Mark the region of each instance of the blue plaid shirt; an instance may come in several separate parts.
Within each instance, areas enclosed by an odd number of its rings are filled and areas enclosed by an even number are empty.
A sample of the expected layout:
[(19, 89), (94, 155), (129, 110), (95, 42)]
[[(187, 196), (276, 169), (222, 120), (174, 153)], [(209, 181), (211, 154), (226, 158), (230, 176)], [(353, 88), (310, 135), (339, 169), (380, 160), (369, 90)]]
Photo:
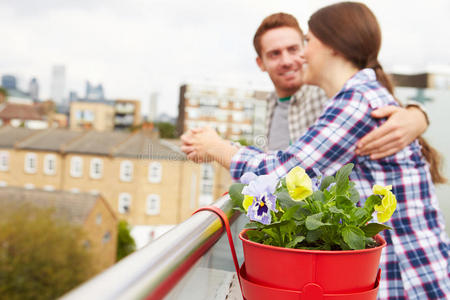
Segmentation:
[(279, 178), (285, 176), (289, 170), (298, 165), (304, 168), (310, 175), (314, 175), (313, 168), (317, 168), (325, 175), (333, 175), (344, 165), (351, 162), (356, 165), (350, 177), (354, 181), (361, 195), (361, 203), (372, 194), (372, 185), (377, 184), (385, 186), (392, 185), (398, 202), (397, 209), (388, 224), (394, 229), (383, 233), (388, 245), (383, 252), (381, 260), (382, 278), (380, 285), (379, 299), (446, 299), (450, 294), (449, 240), (445, 232), (443, 218), (438, 206), (428, 166), (422, 155), (419, 143), (415, 141), (394, 155), (378, 160), (370, 160), (368, 156), (356, 156), (355, 151), (357, 141), (373, 129), (380, 126), (384, 121), (370, 117), (370, 112), (385, 105), (397, 105), (396, 101), (376, 79), (375, 72), (371, 69), (363, 69), (353, 76), (325, 107), (323, 113), (302, 137), (284, 151), (277, 151), (265, 153), (254, 147), (241, 148), (233, 158), (230, 168), (231, 176), (237, 181), (245, 172), (250, 171), (259, 174), (273, 174)]

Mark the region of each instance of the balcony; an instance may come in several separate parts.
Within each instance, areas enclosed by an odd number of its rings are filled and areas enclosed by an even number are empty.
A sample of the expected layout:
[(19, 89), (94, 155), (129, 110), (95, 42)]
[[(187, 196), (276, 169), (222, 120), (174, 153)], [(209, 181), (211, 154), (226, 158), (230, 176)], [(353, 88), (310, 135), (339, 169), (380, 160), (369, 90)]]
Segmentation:
[[(60, 299), (67, 300), (90, 299), (194, 299), (242, 299), (238, 281), (228, 243), (220, 218), (212, 212), (202, 211), (194, 215), (142, 249), (134, 253), (64, 296)], [(224, 196), (216, 201), (213, 205), (223, 210), (230, 220), (231, 228), (239, 262), (243, 262), (243, 256), (241, 244), (238, 238), (238, 234), (246, 222), (245, 217), (232, 209), (232, 205), (228, 196)]]

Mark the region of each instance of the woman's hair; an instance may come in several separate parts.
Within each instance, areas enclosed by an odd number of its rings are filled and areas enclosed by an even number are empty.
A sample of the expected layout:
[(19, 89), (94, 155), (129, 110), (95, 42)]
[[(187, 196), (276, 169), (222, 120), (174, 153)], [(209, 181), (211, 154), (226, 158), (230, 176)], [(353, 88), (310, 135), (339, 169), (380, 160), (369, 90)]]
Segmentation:
[[(378, 61), (378, 55), (381, 45), (381, 31), (379, 25), (375, 16), (367, 6), (361, 3), (353, 2), (343, 2), (324, 7), (315, 12), (310, 18), (308, 22), (309, 30), (323, 43), (339, 53), (354, 65), (357, 69), (371, 68), (375, 71), (377, 79), (392, 95), (394, 94), (393, 85), (390, 79)], [(429, 145), (423, 137), (419, 137), (418, 139), (422, 147), (422, 153), (429, 164), (433, 182), (438, 183), (445, 183), (446, 179), (441, 172), (441, 158), (438, 152), (434, 148)]]

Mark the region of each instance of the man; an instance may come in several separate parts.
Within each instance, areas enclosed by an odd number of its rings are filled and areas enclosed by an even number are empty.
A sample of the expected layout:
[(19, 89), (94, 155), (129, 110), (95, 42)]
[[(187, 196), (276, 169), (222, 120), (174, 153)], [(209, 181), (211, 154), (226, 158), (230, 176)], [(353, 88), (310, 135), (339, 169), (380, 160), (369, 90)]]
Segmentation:
[[(286, 149), (290, 143), (301, 137), (320, 115), (328, 99), (320, 88), (302, 84), (302, 67), (299, 54), (303, 47), (303, 34), (296, 19), (291, 15), (283, 13), (276, 13), (265, 18), (257, 30), (254, 37), (254, 45), (257, 55), (256, 62), (262, 71), (267, 72), (275, 87), (275, 92), (268, 98), (268, 112), (266, 122), (268, 145), (257, 145), (266, 146), (267, 150), (275, 150)], [(374, 111), (372, 116), (378, 118), (389, 117), (388, 121), (359, 141), (357, 154), (364, 155), (370, 154), (372, 159), (376, 159), (394, 154), (410, 143), (426, 130), (428, 124), (426, 116), (416, 103), (406, 109), (395, 107), (387, 107)], [(289, 136), (285, 133), (289, 132)]]

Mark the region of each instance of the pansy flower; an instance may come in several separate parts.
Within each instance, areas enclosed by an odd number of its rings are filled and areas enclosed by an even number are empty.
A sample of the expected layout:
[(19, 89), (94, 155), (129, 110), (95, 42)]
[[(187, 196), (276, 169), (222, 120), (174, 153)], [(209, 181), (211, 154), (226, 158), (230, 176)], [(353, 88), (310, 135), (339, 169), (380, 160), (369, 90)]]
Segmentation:
[(296, 166), (287, 174), (286, 179), (286, 184), (289, 194), (292, 198), (292, 199), (296, 201), (300, 201), (311, 195), (313, 192), (312, 186), (312, 182), (310, 178), (306, 173), (304, 169), (298, 166)]
[(313, 168), (313, 172), (315, 173), (315, 177), (311, 179), (312, 183), (312, 188), (314, 192), (319, 190), (322, 181), (323, 175), (318, 168)]
[(257, 176), (252, 173), (246, 173), (241, 178), (241, 182), (248, 185), (243, 188), (242, 193), (244, 196), (243, 206), (250, 220), (257, 221), (266, 225), (270, 224), (271, 220), (271, 211), (277, 212), (276, 203), (276, 196), (272, 194), (275, 192), (278, 181), (273, 175), (265, 175)]
[(374, 208), (377, 212), (377, 218), (379, 222), (383, 223), (389, 220), (394, 212), (396, 208), (397, 202), (395, 195), (391, 191), (392, 185), (384, 187), (379, 185), (373, 185), (373, 193), (378, 195), (383, 196), (381, 203), (381, 205), (375, 205)]

